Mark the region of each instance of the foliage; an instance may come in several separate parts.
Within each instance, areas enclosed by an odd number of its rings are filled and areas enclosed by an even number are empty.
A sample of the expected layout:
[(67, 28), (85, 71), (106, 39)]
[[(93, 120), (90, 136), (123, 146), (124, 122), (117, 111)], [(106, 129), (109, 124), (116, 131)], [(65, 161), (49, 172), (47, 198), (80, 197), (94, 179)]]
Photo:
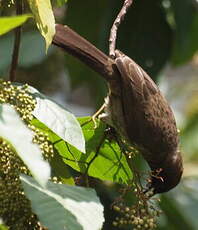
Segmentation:
[[(25, 222), (29, 221), (29, 226), (36, 228), (43, 229), (37, 221), (36, 216), (31, 220), (32, 213), (29, 202), (23, 195), (20, 199), (24, 199), (25, 203), (20, 204), (16, 203), (16, 209), (23, 208), (27, 213), (22, 220), (18, 221), (12, 218), (5, 217), (5, 213), (11, 211), (13, 203), (9, 204), (9, 200), (20, 195), (23, 192), (19, 178), (19, 173), (24, 173), (28, 175), (32, 175), (41, 186), (36, 185), (33, 180), (23, 177), (23, 183), (25, 191), (33, 191), (28, 193), (28, 198), (30, 195), (30, 200), (33, 199), (32, 204), (33, 212), (35, 207), (36, 212), (43, 224), (50, 228), (53, 228), (55, 223), (53, 219), (45, 219), (46, 215), (38, 208), (40, 204), (44, 205), (45, 201), (37, 199), (37, 203), (32, 197), (35, 186), (39, 191), (43, 188), (42, 192), (55, 199), (59, 202), (56, 206), (62, 204), (63, 206), (72, 205), (66, 208), (72, 213), (70, 218), (67, 219), (68, 222), (64, 222), (64, 215), (59, 217), (62, 222), (63, 220), (62, 226), (59, 222), (59, 229), (65, 228), (68, 224), (74, 229), (90, 229), (90, 224), (82, 220), (77, 225), (77, 221), (74, 225), (74, 218), (79, 212), (75, 213), (77, 210), (77, 206), (80, 210), (80, 205), (65, 204), (66, 201), (58, 199), (56, 193), (52, 196), (51, 192), (47, 190), (46, 185), (48, 179), (50, 175), (49, 164), (42, 159), (41, 151), (48, 161), (53, 158), (53, 148), (50, 143), (50, 139), (47, 132), (42, 132), (33, 125), (33, 113), (39, 118), (42, 117), (43, 110), (41, 108), (41, 102), (37, 104), (34, 98), (41, 97), (38, 91), (23, 85), (14, 85), (9, 82), (4, 82), (2, 81), (0, 86), (1, 90), (1, 95), (0, 99), (2, 104), (0, 108), (1, 114), (0, 118), (1, 136), (4, 140), (1, 139), (1, 169), (2, 167), (0, 182), (2, 186), (5, 183), (10, 183), (10, 177), (14, 177), (14, 179), (18, 181), (10, 187), (6, 186), (1, 192), (1, 197), (8, 195), (11, 196), (8, 201), (8, 203), (2, 203), (1, 211), (1, 215), (8, 226), (15, 226), (15, 229), (20, 229), (26, 226)], [(67, 127), (73, 127), (73, 131), (76, 132), (75, 127), (81, 131), (80, 126), (75, 119), (73, 115), (66, 114)], [(99, 217), (94, 216), (96, 229), (101, 227), (103, 220), (102, 206), (100, 204), (96, 212)], [(58, 105), (54, 106), (53, 102), (47, 104), (56, 109), (56, 110), (49, 111), (53, 114), (57, 110), (60, 112), (56, 114), (57, 119), (62, 118), (64, 113)], [(84, 189), (85, 196), (92, 198), (91, 203), (98, 201), (95, 194), (89, 194), (89, 190)], [(65, 196), (69, 198), (70, 197), (66, 192), (71, 188), (62, 186), (61, 190), (65, 193), (59, 195)], [(50, 187), (60, 190), (59, 185), (52, 182), (47, 184), (47, 187)], [(56, 137), (60, 132), (59, 123), (57, 123), (57, 126), (53, 126), (53, 131), (57, 131)], [(82, 135), (71, 135), (69, 142), (73, 136), (73, 138), (82, 141)], [(49, 115), (45, 122), (49, 127), (52, 123), (47, 122), (51, 119)], [(55, 212), (59, 215), (63, 210), (58, 208)], [(13, 160), (20, 162), (15, 166), (12, 165)], [(7, 172), (7, 165), (10, 164), (10, 171)], [(7, 104), (7, 103), (11, 104), (16, 110), (16, 111)], [(21, 116), (21, 120), (16, 112), (17, 110)], [(18, 159), (16, 153), (17, 153), (23, 162)], [(43, 197), (37, 193), (36, 197)], [(74, 193), (77, 188), (75, 188), (71, 191)], [(9, 177), (5, 179), (4, 174)], [(51, 203), (54, 209), (54, 202)], [(48, 127), (48, 132), (52, 132)], [(90, 213), (94, 213), (90, 208)], [(13, 192), (9, 193), (12, 188)], [(82, 198), (83, 202), (87, 201)], [(89, 206), (87, 203), (83, 205)], [(96, 205), (93, 209), (97, 209)], [(79, 197), (78, 192), (76, 195)], [(80, 220), (78, 215), (78, 221)]]
[(46, 50), (47, 50), (52, 41), (53, 37), (55, 33), (55, 22), (54, 15), (52, 9), (50, 0), (41, 1), (35, 0), (28, 0), (30, 7), (35, 19), (37, 26), (40, 31), (40, 32), (45, 39), (46, 43)]
[(19, 26), (25, 22), (26, 22), (27, 19), (31, 17), (31, 15), (21, 15), (23, 16), (7, 17), (1, 17), (0, 20), (0, 35), (2, 35), (8, 32), (14, 28)]
[[(45, 185), (50, 176), (50, 169), (49, 165), (45, 162), (43, 161), (42, 156), (41, 150), (39, 148), (36, 144), (32, 143), (33, 135), (32, 133), (21, 120), (19, 116), (14, 109), (10, 106), (6, 104), (1, 104), (0, 107), (1, 114), (0, 127), (0, 136), (4, 139), (10, 142), (12, 146), (16, 151), (18, 155), (28, 168), (30, 172), (42, 186), (46, 186)], [(12, 131), (15, 130), (15, 132)], [(31, 154), (34, 153), (34, 155)]]
[[(97, 120), (93, 121), (90, 117), (75, 117), (72, 113), (32, 87), (22, 84), (16, 84), (1, 80), (0, 85), (0, 217), (10, 229), (60, 229), (102, 229), (116, 229), (118, 225), (123, 229), (129, 229), (125, 225), (132, 224), (135, 229), (151, 229), (156, 226), (155, 219), (160, 213), (153, 199), (150, 204), (138, 184), (139, 174), (136, 173), (136, 164), (142, 167), (142, 161), (133, 157), (138, 154), (136, 150), (119, 142), (113, 132), (104, 122)], [(120, 29), (118, 41), (118, 48), (124, 51), (136, 61), (157, 81), (161, 70), (168, 61), (175, 65), (181, 65), (189, 61), (197, 53), (198, 25), (197, 2), (185, 0), (181, 2), (172, 0), (148, 1), (135, 1)], [(37, 88), (48, 85), (66, 70), (64, 57), (57, 53), (54, 48), (49, 48), (47, 55), (42, 41), (31, 24), (34, 21), (45, 40), (47, 50), (51, 43), (55, 30), (55, 20), (51, 4), (59, 7), (66, 4), (66, 0), (51, 1), (23, 0), (27, 14), (12, 16), (16, 6), (9, 0), (0, 2), (0, 35), (4, 35), (0, 40), (0, 72), (6, 72), (10, 62), (12, 48), (10, 46), (12, 40), (10, 31), (24, 24), (19, 61), (20, 70), (19, 75), (26, 77), (23, 81), (27, 82), (27, 74), (35, 71), (34, 77), (39, 75)], [(57, 19), (77, 30), (80, 34), (98, 46), (102, 50), (106, 52), (110, 26), (123, 1), (87, 0), (86, 2), (74, 0), (67, 2), (67, 15)], [(163, 195), (159, 204), (164, 213), (158, 222), (157, 229), (189, 229), (196, 230), (198, 225), (195, 214), (198, 203), (196, 181), (187, 178), (184, 183), (167, 195)], [(70, 82), (74, 88), (86, 84), (96, 104), (101, 102), (106, 91), (104, 84), (94, 73), (71, 57), (66, 56), (67, 67), (72, 77)], [(196, 105), (193, 113), (188, 116), (185, 123), (181, 129), (181, 139), (182, 149), (189, 154), (187, 158), (191, 160), (197, 160), (197, 131), (198, 123)], [(83, 188), (75, 185), (93, 186), (102, 200), (105, 210), (105, 224), (104, 219), (103, 208), (94, 190), (89, 188)], [(114, 210), (121, 215), (114, 220), (110, 220)], [(0, 229), (8, 229), (4, 225), (0, 223)], [(121, 191), (118, 195), (119, 186), (123, 186)], [(109, 209), (110, 204), (113, 210)]]
[[(70, 186), (62, 184), (56, 184), (48, 181), (47, 188), (42, 188), (30, 177), (25, 176), (21, 176), (21, 178), (25, 192), (32, 203), (32, 208), (38, 216), (43, 225), (51, 229), (55, 229), (59, 230), (66, 229), (74, 229), (78, 230), (85, 229), (91, 229), (96, 230), (101, 228), (104, 220), (103, 215), (103, 207), (100, 202), (93, 189), (83, 188), (74, 186)], [(94, 218), (94, 224), (93, 226), (92, 218)]]
[[(87, 171), (89, 175), (104, 180), (108, 180), (113, 182), (128, 183), (132, 178), (132, 173), (127, 163), (126, 157), (122, 153), (117, 143), (113, 140), (109, 140), (105, 133), (106, 126), (102, 121), (97, 121), (97, 128), (94, 128), (94, 123), (91, 119), (91, 117), (78, 118), (80, 124), (81, 124), (86, 143), (86, 154), (82, 155), (80, 151), (75, 148), (67, 143), (44, 125), (37, 120), (36, 119), (32, 121), (32, 124), (44, 132), (48, 132), (49, 136), (49, 140), (53, 143), (55, 148), (62, 158), (65, 163), (81, 173), (86, 173)], [(101, 169), (101, 164), (103, 166)]]

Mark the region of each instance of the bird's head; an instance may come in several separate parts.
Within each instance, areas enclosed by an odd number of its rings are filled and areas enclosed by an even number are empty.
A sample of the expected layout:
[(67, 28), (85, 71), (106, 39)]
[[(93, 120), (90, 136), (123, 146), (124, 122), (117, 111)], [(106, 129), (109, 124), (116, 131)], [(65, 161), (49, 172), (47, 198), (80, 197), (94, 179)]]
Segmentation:
[(183, 165), (182, 160), (181, 153), (177, 151), (178, 152), (176, 152), (172, 154), (168, 154), (168, 155), (167, 159), (163, 162), (162, 163), (158, 169), (159, 169), (157, 174), (152, 176), (151, 177), (151, 181), (149, 184), (149, 190), (152, 189), (154, 194), (167, 192), (168, 191), (175, 187), (180, 181), (183, 171)]

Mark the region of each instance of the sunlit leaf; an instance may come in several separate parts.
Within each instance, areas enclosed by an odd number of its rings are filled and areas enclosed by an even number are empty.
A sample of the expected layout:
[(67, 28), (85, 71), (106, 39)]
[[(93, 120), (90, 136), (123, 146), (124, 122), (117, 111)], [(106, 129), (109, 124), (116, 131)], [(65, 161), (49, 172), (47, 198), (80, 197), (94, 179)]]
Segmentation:
[(2, 219), (0, 217), (0, 230), (8, 230), (8, 229), (3, 223)]
[(0, 225), (0, 230), (8, 230), (8, 229), (5, 225), (1, 224)]
[(67, 185), (48, 182), (47, 186), (45, 189), (41, 187), (37, 184), (33, 178), (26, 176), (22, 175), (21, 178), (22, 182), (26, 195), (30, 200), (33, 211), (37, 214), (41, 223), (49, 229), (58, 230), (83, 230), (97, 230), (101, 229), (104, 221), (103, 212), (103, 207), (100, 202), (93, 189)]
[(41, 0), (43, 1), (37, 0), (28, 0), (29, 4), (36, 21), (37, 26), (40, 31), (46, 42), (46, 48), (47, 50), (52, 41), (53, 37), (55, 33), (55, 22), (54, 15), (52, 9), (50, 0)]
[(9, 17), (0, 17), (0, 35), (4, 34), (17, 27), (21, 25), (25, 22), (26, 22), (28, 18), (33, 17), (29, 14), (24, 14), (24, 15)]
[(31, 87), (29, 88), (33, 93), (34, 97), (35, 97), (37, 102), (35, 110), (33, 111), (33, 115), (40, 121), (43, 123), (55, 133), (68, 143), (74, 146), (82, 152), (85, 153), (85, 142), (81, 127), (74, 115), (62, 107), (51, 100), (47, 98)]
[(33, 135), (32, 131), (24, 124), (17, 113), (10, 105), (4, 104), (0, 104), (0, 136), (7, 140), (12, 146), (16, 151), (19, 156), (23, 161), (25, 164), (29, 169), (31, 173), (38, 182), (44, 187), (47, 181), (50, 176), (50, 168), (49, 164), (45, 161), (43, 160), (42, 153), (40, 149), (37, 144), (32, 144)]
[[(57, 177), (61, 182), (65, 184), (74, 185), (75, 183), (73, 177), (70, 172), (69, 167), (63, 161), (62, 157), (55, 151), (54, 150), (54, 155), (52, 159), (50, 160), (50, 164), (52, 168), (52, 175), (53, 177)], [(38, 120), (37, 119), (33, 119), (31, 122), (32, 126), (33, 125), (44, 133), (48, 135), (48, 136), (52, 136), (54, 135), (59, 138), (56, 134), (54, 134), (52, 130), (51, 130), (46, 126)]]
[[(85, 137), (86, 143), (86, 154), (83, 154), (75, 148), (65, 142), (59, 137), (52, 132), (48, 131), (43, 125), (35, 121), (32, 123), (37, 127), (44, 131), (44, 132), (48, 133), (50, 141), (53, 143), (55, 148), (61, 156), (65, 163), (72, 167), (74, 169), (82, 173), (88, 172), (88, 175), (104, 180), (122, 183), (128, 183), (132, 178), (132, 173), (128, 165), (125, 155), (121, 151), (118, 145), (115, 141), (107, 138), (105, 133), (106, 125), (102, 122), (97, 122), (98, 126), (95, 130), (94, 126), (93, 121), (90, 120), (90, 117), (83, 118), (79, 118), (80, 123)], [(91, 165), (87, 168), (89, 163)]]

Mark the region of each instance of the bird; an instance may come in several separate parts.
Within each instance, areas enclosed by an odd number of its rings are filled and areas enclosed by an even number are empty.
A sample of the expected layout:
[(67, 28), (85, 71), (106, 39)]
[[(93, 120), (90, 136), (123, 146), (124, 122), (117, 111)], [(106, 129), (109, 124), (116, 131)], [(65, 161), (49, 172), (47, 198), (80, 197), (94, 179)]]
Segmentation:
[[(180, 181), (183, 171), (183, 165), (181, 153), (179, 149), (179, 143), (178, 132), (174, 115), (167, 101), (158, 87), (150, 77), (139, 65), (126, 55), (117, 49), (115, 52), (115, 63), (120, 74), (120, 90), (121, 88), (120, 96), (122, 112), (122, 117), (123, 135), (132, 143), (139, 147), (141, 153), (154, 173), (151, 177), (149, 187), (153, 189), (153, 194), (166, 192), (175, 187)], [(112, 102), (108, 109), (112, 114), (112, 120), (117, 120), (117, 117), (120, 112), (115, 111), (115, 105), (113, 109)], [(110, 94), (109, 97), (110, 97), (109, 101), (115, 101), (114, 96)], [(120, 124), (118, 124), (116, 128), (120, 130)], [(116, 118), (113, 118), (113, 113), (116, 113)]]
[(111, 126), (122, 136), (126, 139), (129, 144), (137, 146), (153, 172), (150, 179), (149, 188), (153, 190), (153, 194), (166, 192), (175, 187), (180, 182), (183, 171), (183, 165), (182, 156), (179, 147), (179, 140), (177, 128), (174, 115), (167, 101), (158, 87), (151, 78), (136, 62), (119, 50), (115, 50), (115, 57), (113, 58), (106, 55), (92, 44), (71, 29), (70, 27), (56, 24), (56, 33), (53, 39), (53, 44), (61, 48), (80, 60), (98, 73), (105, 79), (108, 85), (109, 91), (108, 95), (105, 100), (105, 113), (100, 116), (104, 120)]

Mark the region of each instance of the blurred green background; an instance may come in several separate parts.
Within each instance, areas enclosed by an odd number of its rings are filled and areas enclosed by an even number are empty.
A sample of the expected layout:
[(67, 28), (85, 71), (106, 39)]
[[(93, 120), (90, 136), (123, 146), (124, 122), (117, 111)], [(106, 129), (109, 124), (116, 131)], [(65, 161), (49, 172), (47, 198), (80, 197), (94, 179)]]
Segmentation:
[[(184, 172), (183, 179), (179, 186), (168, 193), (161, 196), (160, 206), (164, 213), (159, 219), (158, 229), (183, 230), (198, 230), (198, 224), (198, 108), (198, 0), (148, 0), (135, 0), (119, 30), (117, 47), (133, 59), (144, 68), (157, 83), (169, 101), (175, 114), (180, 132), (180, 143), (184, 160)], [(19, 67), (17, 73), (17, 81), (27, 83), (35, 87), (65, 106), (78, 116), (90, 115), (98, 108), (107, 92), (107, 87), (102, 78), (77, 60), (55, 47), (51, 47), (46, 55), (44, 42), (32, 21), (23, 26), (22, 42), (20, 52)], [(58, 8), (53, 7), (57, 22), (68, 25), (103, 51), (108, 53), (108, 38), (111, 25), (123, 2), (122, 0), (88, 0), (84, 1), (76, 0), (69, 0), (67, 5)], [(110, 224), (116, 214), (110, 209), (110, 205), (118, 194), (118, 185), (110, 185), (98, 184), (97, 191), (105, 208), (106, 222), (104, 226), (105, 230), (117, 229)], [(13, 41), (13, 31), (0, 38), (0, 75), (8, 79), (9, 67), (11, 60)], [(7, 15), (14, 9), (10, 7), (9, 9), (0, 9), (1, 16)], [(121, 229), (132, 229), (127, 227)]]

